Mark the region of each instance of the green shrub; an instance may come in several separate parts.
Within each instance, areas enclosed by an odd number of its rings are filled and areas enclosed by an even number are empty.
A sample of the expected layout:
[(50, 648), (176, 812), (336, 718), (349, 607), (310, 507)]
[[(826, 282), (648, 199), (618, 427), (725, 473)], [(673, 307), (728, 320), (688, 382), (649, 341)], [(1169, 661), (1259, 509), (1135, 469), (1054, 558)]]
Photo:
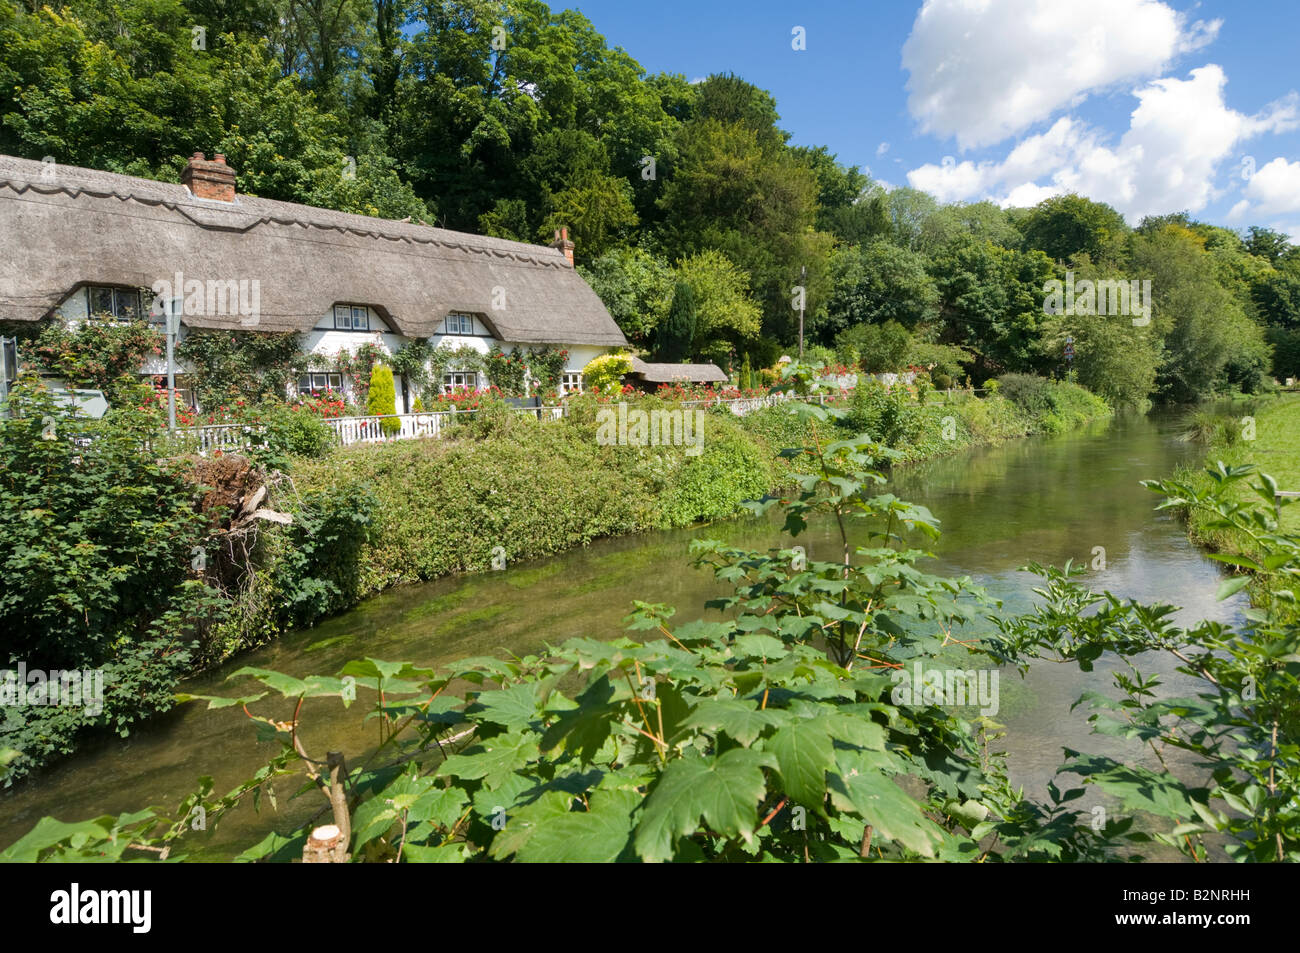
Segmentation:
[(959, 418), (977, 442), (995, 442), (1027, 434), (1031, 429), (1029, 419), (1010, 401), (999, 395), (994, 395), (981, 400), (969, 400), (955, 406)]
[(253, 448), (249, 453), (261, 464), (269, 469), (288, 470), (292, 465), (288, 457), (304, 457), (313, 458), (325, 456), (337, 445), (337, 433), (320, 417), (307, 411), (295, 410), (280, 402), (272, 402), (257, 408), (258, 417), (265, 429), (265, 448)]
[(493, 437), (505, 437), (521, 426), (535, 425), (539, 423), (534, 415), (521, 413), (510, 406), (503, 399), (489, 396), (485, 393), (474, 412), (454, 415), (451, 419), (454, 437), (476, 440), (483, 440)]
[(703, 421), (701, 432), (701, 454), (689, 457), (659, 498), (659, 525), (671, 527), (686, 526), (696, 522), (723, 519), (734, 516), (743, 501), (760, 499), (772, 489), (773, 477), (766, 456), (758, 444), (737, 425), (729, 411), (699, 413)]
[(494, 548), (500, 545), (510, 561), (552, 554), (603, 536), (623, 534), (652, 526), (652, 500), (613, 463), (614, 452), (627, 448), (597, 446), (593, 432), (562, 423), (528, 426), (525, 420), (501, 438), (398, 441), (390, 444), (353, 446), (339, 450), (329, 461), (302, 461), (294, 479), (301, 492), (326, 490), (337, 481), (339, 472), (347, 472), (372, 488), (378, 507), (372, 536), (360, 554), (359, 590), (363, 593), (460, 571), (489, 569)]
[(805, 348), (805, 352), (804, 361), (810, 364), (826, 366), (834, 365), (837, 361), (837, 355), (835, 351), (830, 348), (818, 345), (813, 345)]
[(1054, 408), (1051, 396), (1051, 382), (1046, 378), (1034, 375), (1020, 374), (1005, 374), (996, 380), (988, 382), (988, 386), (993, 389), (995, 384), (1002, 395), (1031, 414), (1044, 413)]
[(369, 415), (384, 416), (380, 423), (382, 433), (386, 436), (392, 436), (400, 431), (402, 423), (393, 416), (396, 412), (395, 384), (391, 368), (382, 364), (375, 364), (370, 375), (370, 384), (367, 395), (367, 411)]
[(607, 393), (612, 389), (617, 389), (625, 375), (631, 372), (632, 366), (630, 356), (624, 353), (615, 352), (596, 357), (583, 368), (584, 385), (588, 389), (597, 390), (602, 393)]
[(0, 611), (0, 668), (9, 669), (21, 661), (31, 670), (105, 669), (105, 710), (97, 715), (64, 706), (5, 706), (0, 746), (24, 752), (9, 768), (11, 778), (69, 750), (83, 728), (109, 725), (124, 735), (133, 721), (169, 707), (176, 677), (188, 667), (190, 651), (226, 607), (218, 593), (191, 575), (191, 566), (210, 546), (207, 520), (195, 510), (203, 490), (185, 478), (182, 464), (162, 461), (144, 447), (157, 434), (146, 414), (115, 412), (99, 422), (69, 415), (39, 382), (29, 376), (17, 386), (8, 405), (14, 416), (0, 417)]
[(851, 432), (870, 434), (872, 438), (891, 447), (898, 447), (913, 440), (920, 432), (922, 421), (919, 407), (910, 400), (905, 388), (900, 385), (890, 388), (872, 378), (861, 379), (851, 398), (844, 424)]

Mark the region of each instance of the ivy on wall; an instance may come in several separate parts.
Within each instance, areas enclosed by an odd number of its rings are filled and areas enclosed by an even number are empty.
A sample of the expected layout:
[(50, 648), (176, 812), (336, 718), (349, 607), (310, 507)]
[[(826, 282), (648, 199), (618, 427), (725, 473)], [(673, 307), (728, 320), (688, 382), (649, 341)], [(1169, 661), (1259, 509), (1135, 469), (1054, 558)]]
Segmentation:
[(27, 346), (23, 359), (29, 358), (45, 371), (62, 379), (71, 387), (91, 387), (106, 390), (122, 375), (135, 377), (147, 356), (161, 354), (165, 342), (162, 334), (144, 320), (136, 319), (127, 322), (100, 320), (82, 322), (71, 328), (61, 319), (45, 323)]
[(373, 367), (378, 363), (391, 360), (386, 350), (371, 342), (365, 342), (354, 350), (342, 349), (335, 355), (333, 366), (340, 374), (351, 378), (356, 402), (363, 405), (367, 401)]
[(289, 384), (307, 364), (307, 356), (302, 349), (302, 335), (298, 332), (291, 333), (189, 329), (187, 336), (176, 347), (176, 357), (193, 367), (195, 393), (202, 407), (214, 407), (238, 399), (260, 398), (268, 395), (281, 400), (285, 398)]
[(558, 349), (547, 345), (540, 348), (530, 349), (528, 353), (528, 364), (533, 377), (539, 382), (540, 392), (545, 396), (552, 396), (558, 391), (569, 356), (568, 349)]
[(433, 349), (428, 338), (419, 338), (409, 342), (392, 356), (388, 362), (395, 374), (404, 377), (412, 393), (421, 394), (428, 390), (432, 380), (429, 364)]

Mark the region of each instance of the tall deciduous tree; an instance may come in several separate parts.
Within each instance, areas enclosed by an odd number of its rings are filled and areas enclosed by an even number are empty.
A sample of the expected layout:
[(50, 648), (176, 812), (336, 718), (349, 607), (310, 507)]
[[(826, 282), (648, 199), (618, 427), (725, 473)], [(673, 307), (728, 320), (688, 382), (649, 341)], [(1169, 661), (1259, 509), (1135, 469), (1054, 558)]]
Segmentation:
[(578, 264), (578, 270), (593, 288), (628, 339), (636, 344), (648, 347), (654, 339), (655, 332), (666, 316), (672, 301), (675, 280), (673, 270), (667, 261), (640, 248), (624, 248), (611, 251), (589, 262)]
[(1054, 261), (1067, 262), (1076, 255), (1086, 254), (1093, 263), (1113, 262), (1121, 251), (1120, 247), (1129, 230), (1122, 216), (1111, 206), (1071, 193), (1046, 199), (1033, 208), (1025, 217), (1021, 228), (1026, 248), (1041, 251)]
[(1131, 266), (1135, 274), (1150, 280), (1154, 305), (1152, 323), (1163, 340), (1164, 352), (1156, 384), (1159, 396), (1170, 402), (1191, 402), (1209, 396), (1218, 384), (1232, 383), (1250, 390), (1257, 386), (1259, 371), (1268, 366), (1269, 352), (1261, 329), (1247, 318), (1241, 304), (1215, 280), (1213, 262), (1200, 237), (1183, 226), (1169, 225), (1156, 232), (1133, 237)]
[(691, 350), (693, 354), (717, 363), (723, 363), (731, 350), (743, 350), (760, 336), (762, 311), (749, 294), (747, 275), (724, 255), (714, 250), (705, 250), (678, 263), (676, 271), (679, 278), (690, 290), (696, 318)]

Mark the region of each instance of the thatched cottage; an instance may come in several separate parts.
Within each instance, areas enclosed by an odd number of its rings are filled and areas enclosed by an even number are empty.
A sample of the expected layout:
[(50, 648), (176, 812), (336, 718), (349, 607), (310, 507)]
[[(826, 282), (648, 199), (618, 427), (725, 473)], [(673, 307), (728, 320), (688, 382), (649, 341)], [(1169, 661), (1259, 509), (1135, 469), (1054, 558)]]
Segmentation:
[[(210, 160), (196, 152), (177, 184), (0, 155), (0, 320), (36, 321), (55, 316), (74, 322), (90, 314), (145, 315), (161, 324), (160, 301), (180, 317), (182, 336), (188, 328), (305, 333), (304, 346), (315, 362), (298, 383), (299, 389), (349, 389), (352, 384), (336, 371), (336, 354), (369, 340), (391, 354), (419, 337), (436, 346), (506, 349), (552, 345), (569, 350), (564, 379), (566, 389), (580, 387), (582, 367), (594, 357), (628, 343), (600, 300), (574, 269), (573, 244), (564, 233), (550, 248), (238, 194), (235, 173), (220, 154)], [(451, 367), (444, 372), (444, 386), (485, 386), (486, 379)], [(398, 409), (408, 411), (415, 395), (398, 380)], [(161, 374), (165, 367), (145, 366), (141, 373)]]

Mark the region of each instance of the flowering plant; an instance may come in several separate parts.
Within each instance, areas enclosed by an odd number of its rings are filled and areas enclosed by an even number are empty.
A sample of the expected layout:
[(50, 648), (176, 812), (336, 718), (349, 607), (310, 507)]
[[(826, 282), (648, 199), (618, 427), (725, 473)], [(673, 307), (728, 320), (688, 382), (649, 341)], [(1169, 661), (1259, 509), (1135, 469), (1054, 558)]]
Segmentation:
[(348, 415), (346, 402), (341, 394), (337, 394), (332, 390), (327, 390), (323, 392), (313, 391), (306, 395), (300, 395), (291, 401), (289, 405), (291, 410), (309, 413), (322, 418), (336, 418)]
[(432, 397), (426, 403), (426, 411), (431, 412), (440, 412), (453, 411), (458, 412), (476, 410), (485, 402), (502, 400), (505, 396), (499, 387), (493, 385), (486, 388), (474, 389), (466, 387), (453, 387), (443, 394)]

